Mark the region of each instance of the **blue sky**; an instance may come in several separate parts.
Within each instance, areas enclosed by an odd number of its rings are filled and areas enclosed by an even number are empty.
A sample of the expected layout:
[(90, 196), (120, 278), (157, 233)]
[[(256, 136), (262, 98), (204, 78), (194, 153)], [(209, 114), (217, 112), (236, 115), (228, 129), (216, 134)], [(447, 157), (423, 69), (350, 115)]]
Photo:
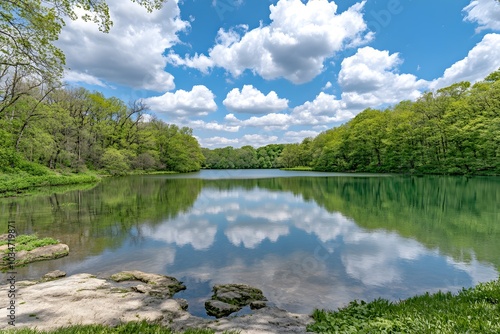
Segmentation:
[(191, 127), (203, 148), (251, 145), (257, 147), (272, 143), (297, 142), (345, 122), (367, 107), (385, 107), (406, 99), (416, 100), (423, 91), (435, 90), (462, 80), (476, 82), (500, 67), (500, 3), (495, 0), (365, 0), (309, 0), (252, 1), (248, 0), (168, 0), (162, 10), (150, 14), (132, 2), (120, 0), (108, 0), (114, 25), (109, 34), (103, 34), (92, 24), (79, 21), (68, 21), (57, 44), (65, 52), (67, 59), (66, 82), (73, 86), (81, 86), (129, 101), (141, 99), (151, 108), (150, 114), (167, 122)]

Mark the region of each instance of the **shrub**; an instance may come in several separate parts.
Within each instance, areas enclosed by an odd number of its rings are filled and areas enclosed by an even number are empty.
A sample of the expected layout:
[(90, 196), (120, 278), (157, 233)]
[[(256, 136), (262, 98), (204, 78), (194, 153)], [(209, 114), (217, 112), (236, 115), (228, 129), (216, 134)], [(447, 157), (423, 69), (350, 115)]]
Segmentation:
[(107, 148), (104, 153), (101, 160), (103, 167), (109, 174), (114, 175), (124, 175), (129, 171), (130, 167), (127, 160), (128, 160), (124, 154), (118, 150), (114, 148)]

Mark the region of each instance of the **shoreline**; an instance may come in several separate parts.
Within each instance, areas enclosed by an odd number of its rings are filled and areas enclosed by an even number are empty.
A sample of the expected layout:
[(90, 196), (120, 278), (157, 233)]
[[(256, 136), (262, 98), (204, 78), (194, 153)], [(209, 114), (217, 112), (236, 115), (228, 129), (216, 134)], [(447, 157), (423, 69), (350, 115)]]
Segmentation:
[[(433, 294), (427, 293), (396, 302), (378, 299), (371, 302), (353, 301), (336, 311), (316, 310), (310, 315), (294, 313), (272, 306), (255, 309), (249, 314), (210, 319), (195, 316), (190, 313), (186, 301), (175, 297), (176, 292), (185, 288), (182, 283), (172, 277), (135, 271), (118, 273), (106, 278), (101, 278), (85, 273), (64, 277), (65, 273), (57, 271), (45, 275), (41, 280), (12, 282), (9, 278), (0, 288), (0, 302), (6, 306), (4, 299), (14, 283), (16, 289), (14, 317), (15, 327), (7, 321), (0, 323), (0, 330), (36, 329), (46, 331), (52, 331), (71, 326), (99, 325), (113, 327), (139, 322), (145, 322), (178, 332), (194, 329), (207, 329), (219, 333), (261, 334), (268, 333), (309, 333), (307, 331), (349, 333), (355, 331), (379, 332), (385, 330), (412, 333), (429, 332), (441, 325), (444, 333), (454, 333), (463, 329), (482, 329), (493, 332), (500, 329), (500, 315), (498, 309), (500, 298), (500, 278), (490, 282), (480, 283), (472, 288), (459, 290), (456, 294), (440, 292)], [(442, 323), (442, 317), (446, 317), (446, 323)]]
[[(0, 324), (0, 330), (28, 328), (42, 330), (52, 330), (71, 325), (99, 324), (109, 326), (116, 326), (128, 322), (145, 320), (152, 323), (157, 323), (176, 331), (181, 331), (192, 328), (201, 328), (210, 329), (220, 332), (235, 330), (243, 334), (286, 333), (306, 333), (306, 326), (313, 321), (310, 315), (293, 313), (271, 306), (256, 310), (250, 314), (241, 316), (225, 317), (213, 320), (194, 316), (186, 310), (185, 300), (175, 299), (175, 292), (166, 289), (159, 293), (160, 286), (155, 282), (134, 279), (117, 282), (111, 278), (99, 278), (93, 275), (83, 273), (61, 278), (61, 274), (47, 281), (16, 281), (17, 288), (15, 318), (15, 328), (5, 321)], [(5, 306), (8, 293), (8, 284), (3, 284), (0, 288), (0, 302)], [(136, 272), (145, 275), (160, 277), (166, 276)]]

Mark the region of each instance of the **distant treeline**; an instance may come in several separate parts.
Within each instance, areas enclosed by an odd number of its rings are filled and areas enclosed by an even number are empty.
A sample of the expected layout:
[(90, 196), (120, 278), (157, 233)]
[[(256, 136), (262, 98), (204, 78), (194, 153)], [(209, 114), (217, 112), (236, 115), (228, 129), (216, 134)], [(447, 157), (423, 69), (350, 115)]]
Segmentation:
[(279, 145), (279, 155), (268, 155), (269, 163), (264, 154), (271, 145), (256, 149), (248, 146), (238, 149), (230, 147), (212, 150), (203, 149), (207, 168), (243, 168), (310, 167), (314, 170), (341, 172), (384, 172), (438, 174), (500, 174), (500, 70), (471, 86), (470, 82), (460, 82), (433, 92), (424, 93), (417, 101), (403, 101), (393, 107), (384, 110), (366, 109), (350, 121), (338, 127), (326, 131), (313, 138), (307, 138), (300, 144)]
[(284, 166), (279, 158), (283, 150), (287, 146), (284, 144), (272, 144), (255, 149), (251, 146), (244, 146), (241, 148), (234, 148), (230, 146), (229, 147), (213, 149), (213, 150), (203, 148), (202, 152), (205, 157), (204, 167), (212, 169), (259, 169), (280, 168)]

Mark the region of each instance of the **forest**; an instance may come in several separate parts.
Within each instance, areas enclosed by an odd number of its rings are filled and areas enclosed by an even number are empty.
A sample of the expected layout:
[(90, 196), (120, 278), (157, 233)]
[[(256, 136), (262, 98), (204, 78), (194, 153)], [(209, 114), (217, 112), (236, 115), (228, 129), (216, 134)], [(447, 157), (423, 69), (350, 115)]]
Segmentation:
[(113, 175), (124, 174), (134, 170), (152, 171), (161, 170), (184, 172), (199, 170), (204, 159), (197, 141), (192, 135), (192, 129), (169, 124), (155, 118), (146, 120), (147, 107), (139, 102), (133, 102), (128, 105), (115, 97), (107, 98), (97, 92), (91, 92), (83, 88), (52, 89), (46, 93), (41, 87), (29, 90), (28, 83), (23, 81), (19, 83), (22, 87), (10, 101), (5, 96), (0, 106), (0, 149), (1, 171), (6, 173), (26, 170), (32, 174), (42, 174), (46, 172), (45, 168), (78, 172), (84, 172), (88, 170), (100, 170)]
[(286, 168), (303, 167), (319, 171), (344, 172), (380, 172), (424, 174), (473, 175), (500, 175), (500, 70), (492, 73), (483, 80), (472, 85), (468, 82), (460, 82), (433, 92), (427, 92), (415, 101), (402, 101), (396, 105), (385, 109), (366, 109), (347, 123), (321, 133), (317, 137), (304, 139), (302, 143), (279, 145), (279, 155), (268, 154), (271, 163), (264, 163), (263, 153), (269, 147), (254, 149), (248, 145), (237, 150), (231, 147), (212, 150), (203, 149), (207, 168)]

